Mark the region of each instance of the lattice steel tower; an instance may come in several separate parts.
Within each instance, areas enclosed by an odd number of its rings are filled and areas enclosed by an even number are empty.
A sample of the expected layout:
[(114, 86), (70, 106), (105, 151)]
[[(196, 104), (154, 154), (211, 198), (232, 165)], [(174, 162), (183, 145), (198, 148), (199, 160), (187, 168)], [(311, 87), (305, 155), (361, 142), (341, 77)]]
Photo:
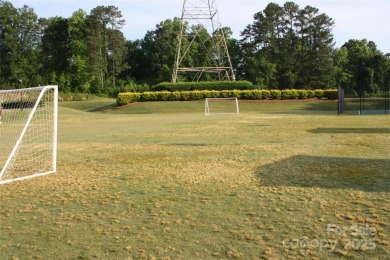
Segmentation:
[[(235, 80), (235, 77), (226, 41), (219, 17), (215, 0), (184, 0), (181, 19), (180, 31), (178, 37), (178, 41), (174, 67), (172, 78), (172, 82), (177, 82), (180, 76), (184, 73), (186, 79), (191, 74), (192, 81), (198, 81), (207, 74), (213, 79), (220, 80)], [(190, 59), (188, 54), (196, 52), (196, 59), (192, 55)]]

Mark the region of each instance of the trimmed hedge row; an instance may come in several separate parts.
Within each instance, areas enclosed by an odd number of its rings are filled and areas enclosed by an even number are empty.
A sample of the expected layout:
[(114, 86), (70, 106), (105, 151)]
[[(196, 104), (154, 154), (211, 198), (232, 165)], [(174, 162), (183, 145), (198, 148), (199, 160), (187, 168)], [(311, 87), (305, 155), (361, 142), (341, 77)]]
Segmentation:
[(175, 83), (167, 82), (163, 82), (156, 85), (151, 89), (154, 91), (182, 91), (205, 90), (250, 90), (256, 88), (251, 82), (247, 81), (210, 81), (206, 82), (179, 82)]
[(132, 92), (120, 93), (117, 98), (117, 105), (120, 106), (135, 102), (158, 101), (190, 101), (201, 100), (207, 98), (223, 98), (236, 97), (240, 99), (253, 100), (275, 100), (298, 99), (310, 99), (308, 98), (327, 99), (334, 100), (338, 98), (338, 93), (336, 89), (330, 90), (293, 90), (228, 90), (218, 91), (214, 90), (192, 91), (176, 91), (172, 92), (168, 91), (152, 92), (134, 93)]

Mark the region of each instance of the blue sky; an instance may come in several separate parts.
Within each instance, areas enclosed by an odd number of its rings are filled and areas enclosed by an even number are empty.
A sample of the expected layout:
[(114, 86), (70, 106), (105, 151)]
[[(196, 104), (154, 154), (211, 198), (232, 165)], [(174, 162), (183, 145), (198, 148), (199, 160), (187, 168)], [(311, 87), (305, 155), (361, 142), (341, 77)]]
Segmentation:
[[(57, 16), (70, 17), (73, 12), (81, 8), (88, 13), (94, 8), (101, 5), (113, 5), (119, 8), (126, 20), (126, 24), (122, 30), (126, 38), (130, 40), (142, 39), (148, 30), (154, 30), (156, 25), (162, 21), (176, 17), (180, 17), (184, 0), (8, 0), (17, 8), (21, 7), (25, 4), (33, 8), (39, 17), (52, 17)], [(382, 52), (386, 53), (390, 52), (390, 0), (313, 0), (309, 1), (301, 0), (294, 1), (303, 9), (306, 5), (310, 5), (319, 9), (320, 13), (325, 13), (336, 21), (336, 25), (333, 32), (337, 48), (350, 39), (365, 39), (374, 41)], [(253, 23), (253, 15), (257, 12), (264, 10), (268, 3), (273, 2), (282, 5), (288, 1), (270, 0), (216, 0), (220, 19), (223, 26), (232, 28), (234, 38), (239, 39), (240, 32), (249, 24)]]

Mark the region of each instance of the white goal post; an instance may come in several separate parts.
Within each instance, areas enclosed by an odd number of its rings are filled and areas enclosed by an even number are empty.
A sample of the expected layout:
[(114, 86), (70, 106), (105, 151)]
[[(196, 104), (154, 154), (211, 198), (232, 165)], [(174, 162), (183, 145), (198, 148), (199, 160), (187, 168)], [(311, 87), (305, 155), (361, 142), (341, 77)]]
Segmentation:
[(206, 98), (205, 101), (205, 115), (218, 114), (239, 114), (239, 108), (237, 96), (232, 98)]
[(0, 184), (2, 184), (44, 175), (56, 172), (57, 148), (57, 125), (58, 103), (58, 86), (46, 86), (41, 87), (11, 90), (0, 90)]

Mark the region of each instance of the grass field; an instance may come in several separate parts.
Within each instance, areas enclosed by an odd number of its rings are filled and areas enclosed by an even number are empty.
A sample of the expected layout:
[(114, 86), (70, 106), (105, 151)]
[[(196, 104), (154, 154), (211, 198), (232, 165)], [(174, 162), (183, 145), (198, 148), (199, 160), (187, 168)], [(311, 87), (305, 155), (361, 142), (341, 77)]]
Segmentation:
[(386, 259), (390, 254), (390, 117), (383, 115), (362, 116), (352, 115), (336, 115), (337, 103), (312, 101), (302, 102), (240, 102), (240, 115), (218, 115), (204, 116), (204, 102), (163, 102), (136, 104), (114, 110), (114, 100), (98, 99), (84, 102), (61, 102), (59, 112), (58, 173), (47, 176), (0, 186), (0, 259), (326, 259), (339, 258), (362, 259)]

